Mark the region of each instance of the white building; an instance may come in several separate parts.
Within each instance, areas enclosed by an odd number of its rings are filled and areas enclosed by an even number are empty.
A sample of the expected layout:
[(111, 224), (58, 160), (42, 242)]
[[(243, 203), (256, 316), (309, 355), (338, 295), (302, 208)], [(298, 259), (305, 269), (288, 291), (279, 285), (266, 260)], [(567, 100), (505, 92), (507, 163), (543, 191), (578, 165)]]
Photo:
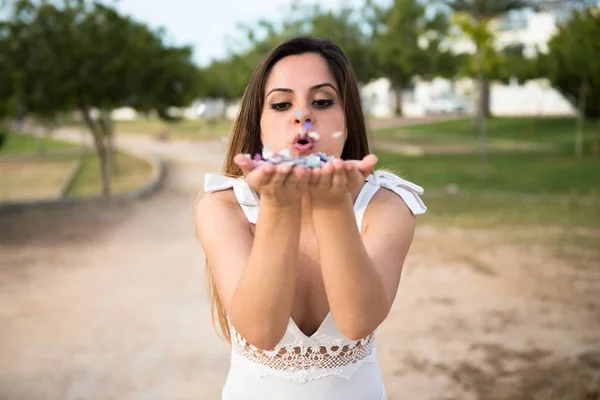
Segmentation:
[[(572, 104), (550, 85), (547, 79), (540, 79), (521, 84), (515, 79), (508, 84), (492, 82), (490, 86), (490, 108), (493, 115), (508, 116), (574, 115), (576, 111)], [(413, 90), (405, 91), (403, 98), (403, 112), (405, 116), (422, 116), (434, 111), (440, 112), (444, 110), (453, 111), (460, 109), (466, 113), (471, 113), (475, 110), (476, 94), (476, 86), (472, 79), (462, 79), (454, 82), (444, 79), (437, 79), (427, 82), (416, 79)], [(543, 52), (547, 52), (547, 44), (552, 35), (557, 31), (557, 24), (564, 19), (565, 13), (558, 11), (535, 12), (515, 12), (500, 20), (494, 26), (496, 33), (496, 48), (501, 49), (512, 44), (524, 44), (524, 56), (529, 57), (535, 56), (538, 49)], [(389, 117), (394, 115), (395, 105), (395, 96), (390, 87), (390, 82), (383, 77), (363, 87), (361, 92), (368, 112), (375, 117)], [(451, 46), (456, 53), (465, 52), (473, 53), (475, 49), (473, 43), (466, 39), (455, 39)]]

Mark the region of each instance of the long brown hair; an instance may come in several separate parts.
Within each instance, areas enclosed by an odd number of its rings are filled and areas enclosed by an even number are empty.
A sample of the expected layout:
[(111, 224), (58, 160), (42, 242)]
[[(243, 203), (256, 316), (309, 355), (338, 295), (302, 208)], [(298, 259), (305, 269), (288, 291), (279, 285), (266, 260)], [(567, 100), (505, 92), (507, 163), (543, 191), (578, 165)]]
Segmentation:
[[(243, 174), (240, 168), (233, 160), (236, 155), (241, 153), (253, 155), (257, 153), (261, 153), (263, 145), (261, 141), (260, 122), (264, 101), (265, 86), (269, 74), (274, 65), (284, 57), (308, 53), (316, 53), (323, 57), (332, 73), (341, 92), (346, 124), (347, 136), (341, 156), (342, 159), (361, 159), (369, 154), (369, 149), (365, 123), (359, 90), (355, 75), (346, 56), (341, 48), (330, 40), (306, 36), (292, 38), (283, 42), (273, 49), (269, 53), (260, 63), (255, 70), (243, 95), (238, 115), (231, 129), (229, 137), (228, 149), (222, 171), (224, 175), (240, 178)], [(214, 321), (216, 313), (221, 332), (226, 340), (230, 340), (230, 331), (228, 321), (216, 288), (210, 268), (207, 261), (206, 266), (208, 295), (211, 305), (211, 313)]]

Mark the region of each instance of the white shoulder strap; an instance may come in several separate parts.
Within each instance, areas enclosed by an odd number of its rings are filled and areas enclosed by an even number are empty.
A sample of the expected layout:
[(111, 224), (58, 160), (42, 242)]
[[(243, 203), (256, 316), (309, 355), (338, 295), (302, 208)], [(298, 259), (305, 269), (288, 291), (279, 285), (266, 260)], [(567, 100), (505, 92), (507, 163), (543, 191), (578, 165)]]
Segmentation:
[(362, 222), (366, 209), (372, 198), (375, 194), (379, 188), (379, 186), (373, 185), (368, 183), (368, 177), (355, 201), (354, 206), (355, 216), (359, 232), (361, 231), (362, 227)]
[(361, 229), (363, 216), (370, 201), (380, 187), (384, 187), (399, 195), (404, 201), (412, 212), (416, 215), (422, 214), (426, 212), (427, 208), (419, 196), (424, 193), (424, 189), (416, 184), (405, 180), (387, 171), (377, 170), (366, 178), (367, 183), (363, 187), (357, 198), (354, 206), (356, 218), (359, 230)]
[(209, 173), (205, 175), (204, 188), (204, 192), (213, 192), (233, 188), (234, 193), (243, 211), (250, 223), (256, 224), (258, 218), (259, 202), (258, 195), (254, 192), (243, 178), (234, 178), (225, 176), (218, 174), (211, 174)]

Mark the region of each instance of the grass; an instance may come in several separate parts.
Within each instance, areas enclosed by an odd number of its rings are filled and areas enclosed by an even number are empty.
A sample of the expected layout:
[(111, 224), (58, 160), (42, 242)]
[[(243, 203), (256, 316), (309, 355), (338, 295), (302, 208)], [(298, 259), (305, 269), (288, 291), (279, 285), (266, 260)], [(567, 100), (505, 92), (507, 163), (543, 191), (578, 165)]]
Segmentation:
[(49, 160), (8, 161), (0, 162), (0, 201), (4, 202), (9, 201), (18, 201), (44, 199), (54, 199), (58, 198), (60, 186), (65, 182), (74, 163), (75, 159), (47, 159)]
[[(427, 154), (428, 146), (440, 146), (464, 142), (478, 144), (478, 139), (473, 133), (471, 120), (463, 119), (385, 129), (376, 132), (375, 137), (394, 142), (422, 145), (426, 151), (424, 156), (414, 157), (379, 151), (379, 165), (425, 188), (424, 200), (430, 210), (420, 219), (426, 223), (475, 228), (505, 229), (517, 236), (524, 228), (556, 228), (562, 232), (573, 232), (580, 228), (591, 229), (595, 232), (591, 237), (573, 235), (581, 245), (597, 246), (600, 234), (600, 159), (590, 157), (595, 125), (592, 121), (587, 121), (585, 128), (587, 155), (579, 159), (573, 157), (573, 139), (574, 119), (564, 118), (534, 119), (520, 118), (493, 118), (488, 123), (488, 132), (491, 140), (552, 146), (553, 151), (536, 150), (506, 151), (499, 153), (489, 152), (488, 179), (484, 182), (481, 178), (481, 160), (477, 146), (465, 154)], [(446, 194), (450, 184), (458, 188), (458, 194)]]
[(526, 153), (490, 154), (488, 160), (488, 179), (484, 182), (481, 178), (481, 159), (479, 154), (433, 154), (420, 157), (408, 157), (396, 154), (382, 152), (378, 153), (380, 166), (398, 173), (409, 180), (417, 182), (433, 191), (440, 191), (450, 184), (457, 184), (460, 190), (472, 193), (495, 194), (533, 194), (551, 197), (558, 195), (574, 195), (597, 196), (600, 200), (600, 160), (588, 157), (579, 159), (560, 154)]
[[(116, 153), (116, 168), (111, 178), (111, 192), (114, 194), (130, 191), (138, 188), (150, 180), (152, 172), (151, 166), (144, 160), (132, 157), (122, 153)], [(72, 184), (67, 193), (67, 197), (80, 197), (98, 195), (101, 191), (101, 186), (100, 165), (98, 157), (94, 156), (87, 156), (82, 158), (82, 165)]]
[[(498, 117), (487, 120), (486, 131), (489, 142), (490, 148), (499, 147), (503, 144), (536, 144), (540, 146), (549, 146), (554, 150), (574, 155), (574, 142), (576, 122), (574, 118), (510, 118)], [(375, 137), (401, 141), (402, 143), (422, 145), (442, 145), (457, 144), (470, 146), (476, 151), (479, 145), (480, 139), (474, 130), (473, 119), (457, 119), (427, 124), (421, 124), (382, 129), (375, 132)], [(586, 120), (584, 126), (584, 150), (586, 154), (590, 154), (596, 125), (596, 121)]]
[(78, 146), (71, 143), (57, 140), (45, 137), (41, 138), (26, 134), (11, 132), (6, 135), (3, 145), (0, 148), (0, 156), (5, 155), (16, 155), (39, 152), (41, 148), (47, 151), (57, 150), (74, 149), (78, 147)]
[[(6, 137), (4, 144), (0, 150), (0, 157), (4, 155), (33, 155), (26, 160), (0, 161), (0, 201), (7, 201), (26, 200), (44, 198), (57, 198), (58, 190), (67, 177), (69, 171), (75, 160), (82, 159), (81, 167), (67, 193), (67, 197), (81, 197), (97, 195), (101, 193), (101, 185), (99, 160), (96, 155), (81, 156), (76, 154), (70, 155), (55, 155), (48, 157), (38, 152), (41, 146), (50, 154), (54, 150), (77, 149), (78, 145), (49, 138), (37, 138), (30, 135), (15, 133), (9, 133)], [(152, 168), (146, 161), (123, 154), (117, 152), (116, 159), (117, 167), (111, 179), (112, 193), (119, 193), (134, 190), (150, 180), (152, 172)]]

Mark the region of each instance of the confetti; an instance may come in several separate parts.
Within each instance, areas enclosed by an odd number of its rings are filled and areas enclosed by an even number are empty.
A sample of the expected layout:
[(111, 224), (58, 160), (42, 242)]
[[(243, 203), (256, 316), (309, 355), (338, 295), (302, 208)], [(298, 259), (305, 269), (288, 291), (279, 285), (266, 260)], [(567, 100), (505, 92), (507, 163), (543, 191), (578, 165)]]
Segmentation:
[[(262, 157), (258, 154), (255, 155), (254, 160), (260, 164), (268, 162), (274, 165), (284, 164), (292, 166), (299, 166), (309, 168), (321, 167), (327, 163), (332, 161), (336, 158), (333, 156), (329, 156), (324, 153), (314, 153), (307, 156), (296, 157), (292, 157), (290, 151), (286, 149), (276, 153), (267, 148), (262, 151)], [(249, 155), (245, 156), (249, 158)]]
[(262, 158), (263, 160), (267, 160), (273, 158), (275, 154), (274, 153), (269, 145), (268, 145), (264, 147), (262, 151)]
[(296, 116), (298, 120), (300, 120), (302, 115), (301, 111), (298, 108), (296, 111)]
[(309, 132), (308, 135), (310, 137), (316, 141), (319, 140), (320, 136), (317, 132)]
[[(291, 166), (299, 166), (307, 168), (312, 168), (321, 167), (329, 162), (335, 160), (335, 156), (330, 156), (322, 152), (310, 154), (306, 156), (294, 157), (289, 149), (284, 149), (278, 152), (273, 152), (271, 144), (267, 144), (263, 148), (260, 154), (256, 153), (252, 159), (260, 165), (267, 162), (276, 165), (283, 164)], [(305, 134), (316, 142), (320, 139), (320, 134), (310, 130), (312, 123), (308, 120), (303, 124), (306, 131), (299, 127), (298, 128), (298, 135), (304, 136)], [(341, 137), (344, 132), (335, 132), (332, 137)], [(251, 158), (251, 154), (245, 154), (245, 157)]]
[(333, 139), (334, 138), (338, 138), (342, 137), (343, 133), (344, 132), (339, 131), (332, 134)]

